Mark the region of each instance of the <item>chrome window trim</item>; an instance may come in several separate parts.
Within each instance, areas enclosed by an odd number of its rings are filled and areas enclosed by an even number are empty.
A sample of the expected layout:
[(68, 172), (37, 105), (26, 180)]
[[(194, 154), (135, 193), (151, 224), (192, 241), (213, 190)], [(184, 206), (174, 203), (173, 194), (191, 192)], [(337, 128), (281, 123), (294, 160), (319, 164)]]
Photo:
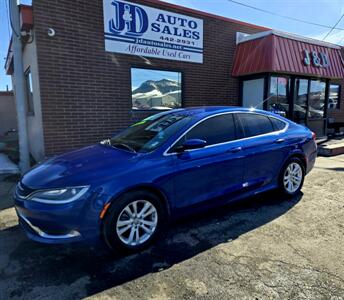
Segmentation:
[(226, 142), (209, 145), (199, 149), (196, 149), (186, 150), (186, 152), (198, 151), (199, 150), (210, 148), (215, 146), (219, 146), (233, 143), (235, 142), (248, 140), (254, 138), (266, 136), (270, 136), (277, 135), (286, 131), (289, 127), (289, 123), (283, 120), (276, 117), (270, 115), (266, 115), (255, 111), (233, 111), (229, 112), (224, 112), (209, 116), (205, 118), (200, 120), (193, 125), (180, 135), (180, 137), (178, 138), (164, 151), (163, 156), (167, 156), (179, 154), (177, 152), (173, 152), (169, 153), (168, 152), (175, 144), (179, 142), (179, 140), (183, 138), (186, 134), (196, 126), (201, 123), (213, 117), (229, 114), (241, 114), (239, 113), (248, 114), (255, 114), (263, 116), (270, 118), (274, 118), (280, 121), (285, 123), (285, 127), (284, 128), (280, 130), (274, 131), (264, 134), (248, 137), (246, 137)]

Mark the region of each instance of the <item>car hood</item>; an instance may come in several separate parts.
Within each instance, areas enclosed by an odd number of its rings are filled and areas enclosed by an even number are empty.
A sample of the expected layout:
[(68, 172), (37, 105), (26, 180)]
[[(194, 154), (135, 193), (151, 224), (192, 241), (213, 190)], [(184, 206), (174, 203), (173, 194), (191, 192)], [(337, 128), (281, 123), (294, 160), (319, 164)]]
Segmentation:
[(58, 187), (86, 185), (115, 176), (119, 176), (122, 172), (130, 170), (135, 165), (142, 154), (133, 153), (104, 145), (99, 144), (87, 147), (60, 155), (50, 159), (38, 165), (25, 174), (22, 179), (22, 184), (32, 189), (45, 189)]

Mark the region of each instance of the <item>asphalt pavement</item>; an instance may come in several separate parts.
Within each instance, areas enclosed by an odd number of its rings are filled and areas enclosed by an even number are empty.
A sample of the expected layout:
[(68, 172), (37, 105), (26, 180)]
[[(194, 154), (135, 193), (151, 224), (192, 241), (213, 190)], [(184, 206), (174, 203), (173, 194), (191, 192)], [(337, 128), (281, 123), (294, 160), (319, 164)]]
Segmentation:
[(248, 199), (239, 204), (231, 205), (174, 222), (162, 241), (142, 253), (123, 257), (110, 254), (102, 249), (79, 245), (42, 245), (28, 240), (19, 227), (11, 198), (15, 182), (14, 178), (0, 181), (0, 299), (79, 299), (87, 297), (94, 299), (331, 299), (344, 299), (344, 155), (330, 158), (318, 158), (315, 168), (306, 178), (302, 194), (292, 199), (281, 198), (278, 194), (271, 192)]

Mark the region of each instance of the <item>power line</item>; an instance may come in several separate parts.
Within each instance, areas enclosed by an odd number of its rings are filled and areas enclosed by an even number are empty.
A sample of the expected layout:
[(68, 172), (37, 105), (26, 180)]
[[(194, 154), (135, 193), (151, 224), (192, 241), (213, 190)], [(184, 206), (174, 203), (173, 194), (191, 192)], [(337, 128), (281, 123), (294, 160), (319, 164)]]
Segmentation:
[[(327, 25), (317, 23), (304, 20), (292, 17), (285, 15), (280, 14), (270, 11), (253, 6), (249, 5), (233, 0), (226, 0), (228, 1), (242, 6), (256, 10), (262, 12), (272, 15), (281, 17), (287, 19), (303, 23), (316, 26), (325, 28), (332, 29), (332, 27)], [(344, 28), (336, 28), (336, 30), (344, 30)]]
[[(338, 44), (340, 45), (343, 41), (344, 43), (344, 35), (343, 37), (339, 42)], [(344, 45), (343, 44), (343, 46), (344, 46)]]
[(342, 15), (336, 23), (325, 36), (322, 40), (324, 41), (332, 32), (341, 21), (343, 19), (344, 15), (343, 13)]
[(11, 39), (10, 26), (9, 16), (9, 12), (8, 7), (7, 0), (4, 0), (5, 3), (6, 15), (5, 15), (7, 19), (7, 28), (8, 32), (9, 40)]
[[(11, 17), (11, 13), (9, 16), (9, 18), (11, 27), (13, 32), (16, 36), (17, 37), (19, 37), (19, 35), (14, 28)], [(9, 0), (9, 8), (11, 9), (12, 6), (11, 5), (13, 4), (11, 0)], [(6, 1), (8, 0), (4, 0)]]

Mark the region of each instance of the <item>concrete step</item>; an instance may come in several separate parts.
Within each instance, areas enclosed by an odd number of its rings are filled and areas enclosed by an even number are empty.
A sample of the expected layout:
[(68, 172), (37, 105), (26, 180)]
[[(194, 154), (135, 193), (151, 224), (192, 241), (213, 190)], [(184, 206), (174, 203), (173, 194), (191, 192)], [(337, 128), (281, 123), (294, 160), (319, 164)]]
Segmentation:
[(1, 153), (0, 154), (0, 175), (7, 174), (20, 174), (18, 166), (11, 161), (5, 154)]
[(334, 156), (342, 154), (344, 154), (344, 141), (342, 142), (341, 142), (330, 144), (325, 143), (325, 144), (318, 145), (318, 154), (324, 156)]

